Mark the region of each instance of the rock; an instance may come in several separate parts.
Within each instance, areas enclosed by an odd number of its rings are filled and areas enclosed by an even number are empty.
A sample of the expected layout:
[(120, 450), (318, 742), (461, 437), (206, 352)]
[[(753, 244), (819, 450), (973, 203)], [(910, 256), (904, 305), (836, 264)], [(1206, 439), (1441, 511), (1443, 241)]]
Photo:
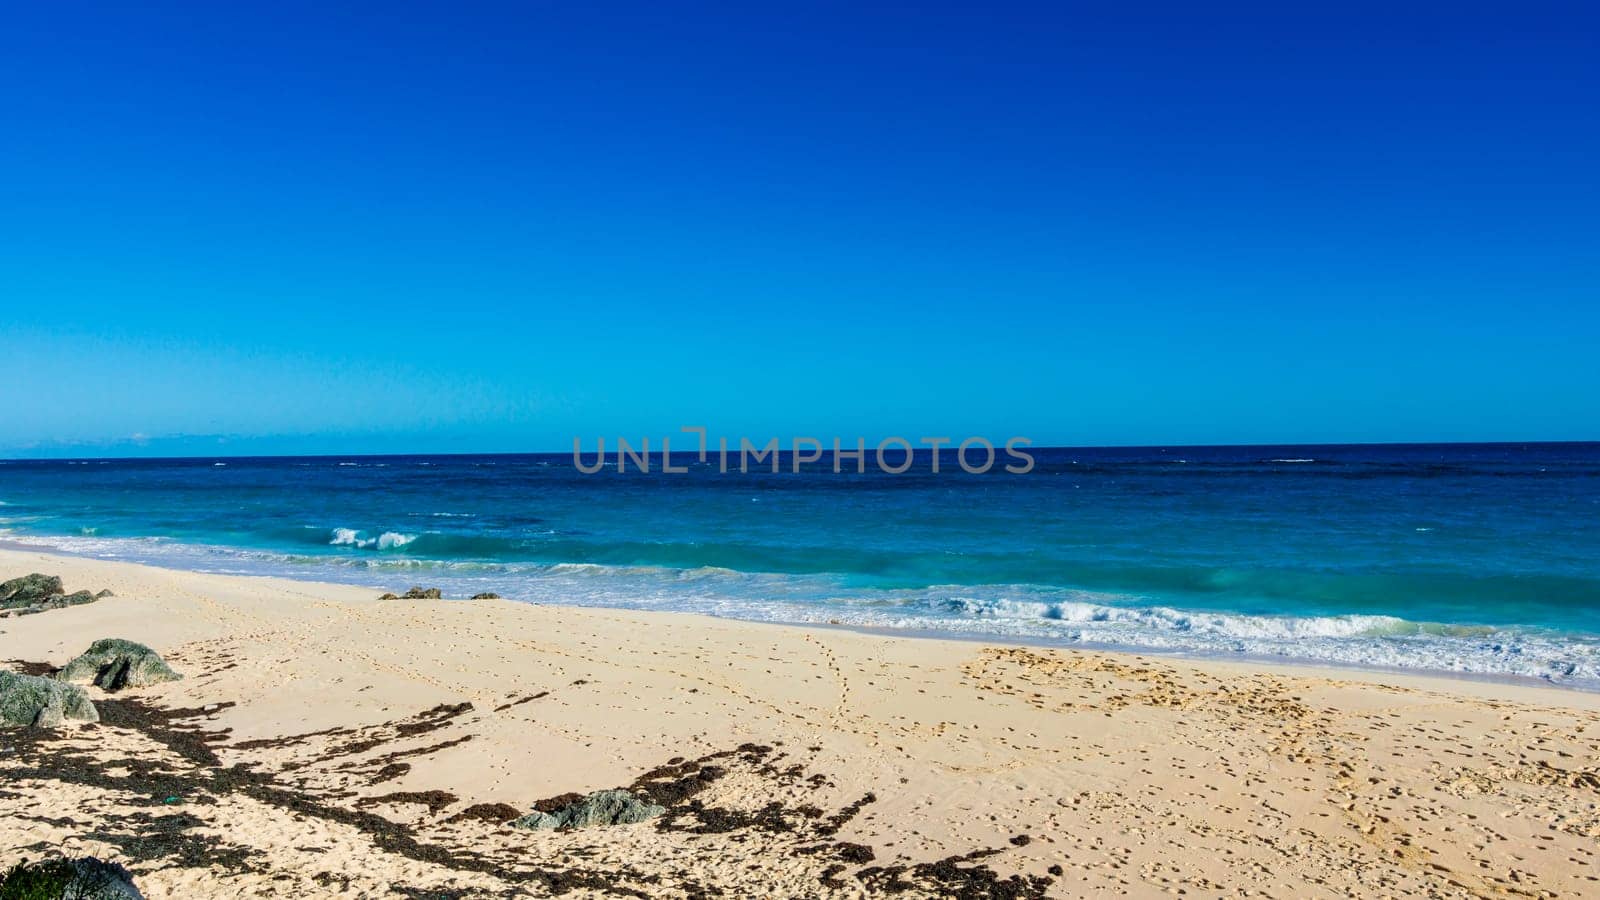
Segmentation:
[(94, 722), (100, 720), (97, 711), (81, 688), (45, 677), (23, 675), (0, 670), (0, 723), (13, 726), (54, 727), (67, 720)]
[(23, 862), (14, 866), (0, 878), (0, 897), (35, 898), (71, 898), (75, 900), (145, 900), (133, 883), (130, 873), (121, 866), (91, 857), (76, 859), (55, 859), (31, 863)]
[(659, 816), (666, 811), (664, 807), (648, 803), (623, 790), (605, 790), (592, 793), (552, 812), (532, 812), (508, 823), (513, 827), (537, 830), (579, 828), (603, 825), (632, 824)]
[(60, 577), (35, 573), (6, 581), (0, 585), (0, 617), (27, 615), (65, 607), (89, 603), (113, 595), (107, 590), (95, 593), (84, 590), (66, 594)]
[(469, 599), (475, 600), (496, 599), (503, 599), (501, 596), (493, 592), (483, 592), (473, 596)]
[[(143, 896), (133, 882), (131, 873), (121, 865), (91, 857), (74, 860), (72, 864), (77, 873), (76, 896), (80, 900), (145, 900)], [(66, 896), (75, 896), (69, 892)]]
[(414, 586), (401, 596), (393, 593), (386, 593), (377, 598), (381, 600), (416, 599), (442, 599), (442, 591), (437, 588), (429, 588), (425, 589), (419, 586)]
[(96, 598), (85, 590), (69, 595), (58, 595), (41, 602), (23, 606), (6, 608), (0, 608), (0, 617), (12, 617), (30, 615), (57, 609), (94, 602)]
[(9, 580), (0, 585), (0, 605), (7, 607), (27, 606), (43, 602), (54, 596), (59, 596), (65, 593), (63, 583), (59, 577), (34, 573)]
[(86, 652), (69, 662), (55, 677), (62, 682), (92, 683), (108, 691), (116, 691), (126, 687), (140, 687), (177, 680), (182, 677), (165, 664), (157, 653), (144, 645), (121, 639), (112, 638), (95, 641)]

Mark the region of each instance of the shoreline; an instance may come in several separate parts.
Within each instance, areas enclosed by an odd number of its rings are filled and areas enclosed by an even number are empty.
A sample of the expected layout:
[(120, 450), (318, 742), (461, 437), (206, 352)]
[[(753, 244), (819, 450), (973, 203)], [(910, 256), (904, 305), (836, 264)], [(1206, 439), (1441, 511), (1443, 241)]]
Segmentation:
[[(1249, 891), (1276, 896), (1592, 891), (1600, 879), (1600, 772), (1600, 695), (1566, 688), (1239, 661), (1196, 660), (723, 619), (690, 614), (488, 601), (378, 600), (374, 589), (271, 577), (209, 574), (0, 547), (0, 575), (61, 574), (69, 590), (111, 588), (113, 598), (0, 621), (0, 659), (59, 667), (95, 639), (118, 636), (150, 645), (185, 678), (116, 695), (89, 689), (103, 722), (26, 737), (0, 731), (0, 865), (49, 847), (123, 862), (148, 897), (352, 895), (498, 895), (689, 896), (709, 891), (777, 896), (1061, 896)], [(531, 833), (506, 824), (549, 798), (621, 787), (658, 798), (666, 811), (656, 823)]]
[[(1294, 670), (1334, 677), (1357, 677), (1365, 674), (1537, 688), (1541, 687), (1600, 695), (1600, 681), (1563, 682), (1533, 675), (1398, 666), (1311, 657), (1302, 658), (1261, 653), (1212, 651), (1182, 648), (1082, 641), (1070, 642), (1026, 634), (972, 632), (928, 626), (896, 627), (833, 621), (789, 621), (762, 619), (684, 610), (650, 610), (627, 606), (580, 605), (518, 600), (526, 603), (563, 609), (614, 610), (700, 617), (751, 624), (795, 628), (835, 629), (879, 637), (976, 643), (1149, 657), (1193, 664), (1237, 664), (1246, 668), (1267, 667)], [(328, 581), (317, 578), (317, 572), (260, 574), (232, 572), (211, 572), (152, 562), (106, 558), (41, 543), (29, 543), (28, 535), (0, 534), (0, 549), (103, 562), (110, 562), (198, 574), (234, 576), (244, 578), (277, 578), (307, 584), (347, 587), (355, 586), (381, 593), (387, 589), (354, 581)], [(426, 575), (419, 572), (409, 580), (427, 580)], [(211, 545), (186, 545), (200, 549)]]

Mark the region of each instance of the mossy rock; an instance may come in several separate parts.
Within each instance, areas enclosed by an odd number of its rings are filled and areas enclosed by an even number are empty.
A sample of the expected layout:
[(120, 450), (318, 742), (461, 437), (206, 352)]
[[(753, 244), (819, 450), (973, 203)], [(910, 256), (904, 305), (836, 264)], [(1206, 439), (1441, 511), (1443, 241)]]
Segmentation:
[(67, 595), (60, 577), (34, 573), (9, 580), (0, 585), (0, 617), (28, 615), (66, 607), (91, 603), (112, 595), (112, 591), (104, 590), (97, 593), (81, 590)]
[(177, 680), (182, 677), (168, 666), (155, 651), (141, 644), (121, 639), (110, 638), (95, 641), (87, 651), (67, 664), (56, 676), (59, 681), (79, 683), (92, 683), (108, 691), (116, 691), (126, 687), (142, 687)]
[(38, 573), (33, 573), (0, 583), (0, 607), (8, 608), (30, 606), (66, 594), (62, 581), (58, 576), (49, 576)]
[(87, 590), (81, 590), (72, 593), (58, 596), (53, 596), (44, 601), (39, 605), (50, 609), (91, 603), (102, 598), (102, 596), (109, 596), (109, 592), (94, 593)]
[(391, 592), (384, 593), (377, 599), (381, 601), (405, 599), (442, 599), (442, 590), (437, 588), (425, 588), (418, 586), (413, 586), (403, 594), (397, 595)]
[(0, 671), (0, 724), (29, 727), (55, 727), (68, 720), (95, 722), (99, 720), (98, 712), (82, 688), (44, 677), (24, 675), (7, 671)]
[(638, 823), (660, 815), (666, 811), (664, 807), (646, 802), (625, 790), (602, 790), (590, 794), (552, 812), (532, 812), (509, 823), (513, 827), (535, 830), (563, 829)]

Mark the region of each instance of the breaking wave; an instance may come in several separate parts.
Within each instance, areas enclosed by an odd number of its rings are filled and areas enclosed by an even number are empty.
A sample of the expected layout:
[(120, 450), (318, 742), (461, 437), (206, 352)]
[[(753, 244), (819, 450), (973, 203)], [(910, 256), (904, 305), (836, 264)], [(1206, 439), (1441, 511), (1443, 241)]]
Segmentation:
[[(1587, 689), (1600, 689), (1600, 637), (1527, 627), (1436, 623), (1378, 614), (1308, 615), (1259, 615), (1191, 609), (1153, 602), (1145, 596), (1028, 585), (940, 585), (918, 588), (864, 588), (837, 574), (749, 572), (719, 566), (673, 567), (638, 565), (425, 559), (396, 554), (291, 553), (179, 542), (170, 539), (13, 535), (17, 539), (71, 553), (213, 572), (266, 575), (357, 584), (399, 591), (423, 579), (454, 597), (490, 590), (526, 602), (687, 612), (753, 620), (833, 625), (950, 636), (1005, 638), (1038, 643), (1218, 657), (1238, 656), (1378, 668), (1532, 678)], [(325, 541), (335, 547), (379, 551), (400, 549), (429, 536), (338, 528)]]
[(386, 531), (375, 537), (368, 537), (365, 532), (348, 528), (334, 528), (327, 544), (334, 546), (351, 546), (361, 549), (394, 550), (405, 546), (416, 540), (416, 536), (390, 531)]

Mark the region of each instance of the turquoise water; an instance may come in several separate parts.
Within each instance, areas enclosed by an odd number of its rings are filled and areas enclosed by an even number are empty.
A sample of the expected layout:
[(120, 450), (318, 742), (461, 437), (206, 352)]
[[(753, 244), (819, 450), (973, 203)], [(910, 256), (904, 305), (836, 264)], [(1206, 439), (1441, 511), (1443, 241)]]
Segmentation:
[(1055, 643), (1529, 677), (1600, 688), (1600, 444), (1084, 449), (1034, 450), (1038, 466), (1027, 475), (962, 473), (949, 455), (935, 476), (925, 456), (906, 475), (834, 473), (827, 459), (799, 473), (728, 474), (685, 456), (686, 474), (581, 473), (562, 455), (0, 461), (0, 525), (11, 537), (79, 554), (225, 572), (272, 574), (400, 588), (422, 582), (462, 596), (485, 589), (526, 601), (689, 611), (744, 618), (1013, 637)]

